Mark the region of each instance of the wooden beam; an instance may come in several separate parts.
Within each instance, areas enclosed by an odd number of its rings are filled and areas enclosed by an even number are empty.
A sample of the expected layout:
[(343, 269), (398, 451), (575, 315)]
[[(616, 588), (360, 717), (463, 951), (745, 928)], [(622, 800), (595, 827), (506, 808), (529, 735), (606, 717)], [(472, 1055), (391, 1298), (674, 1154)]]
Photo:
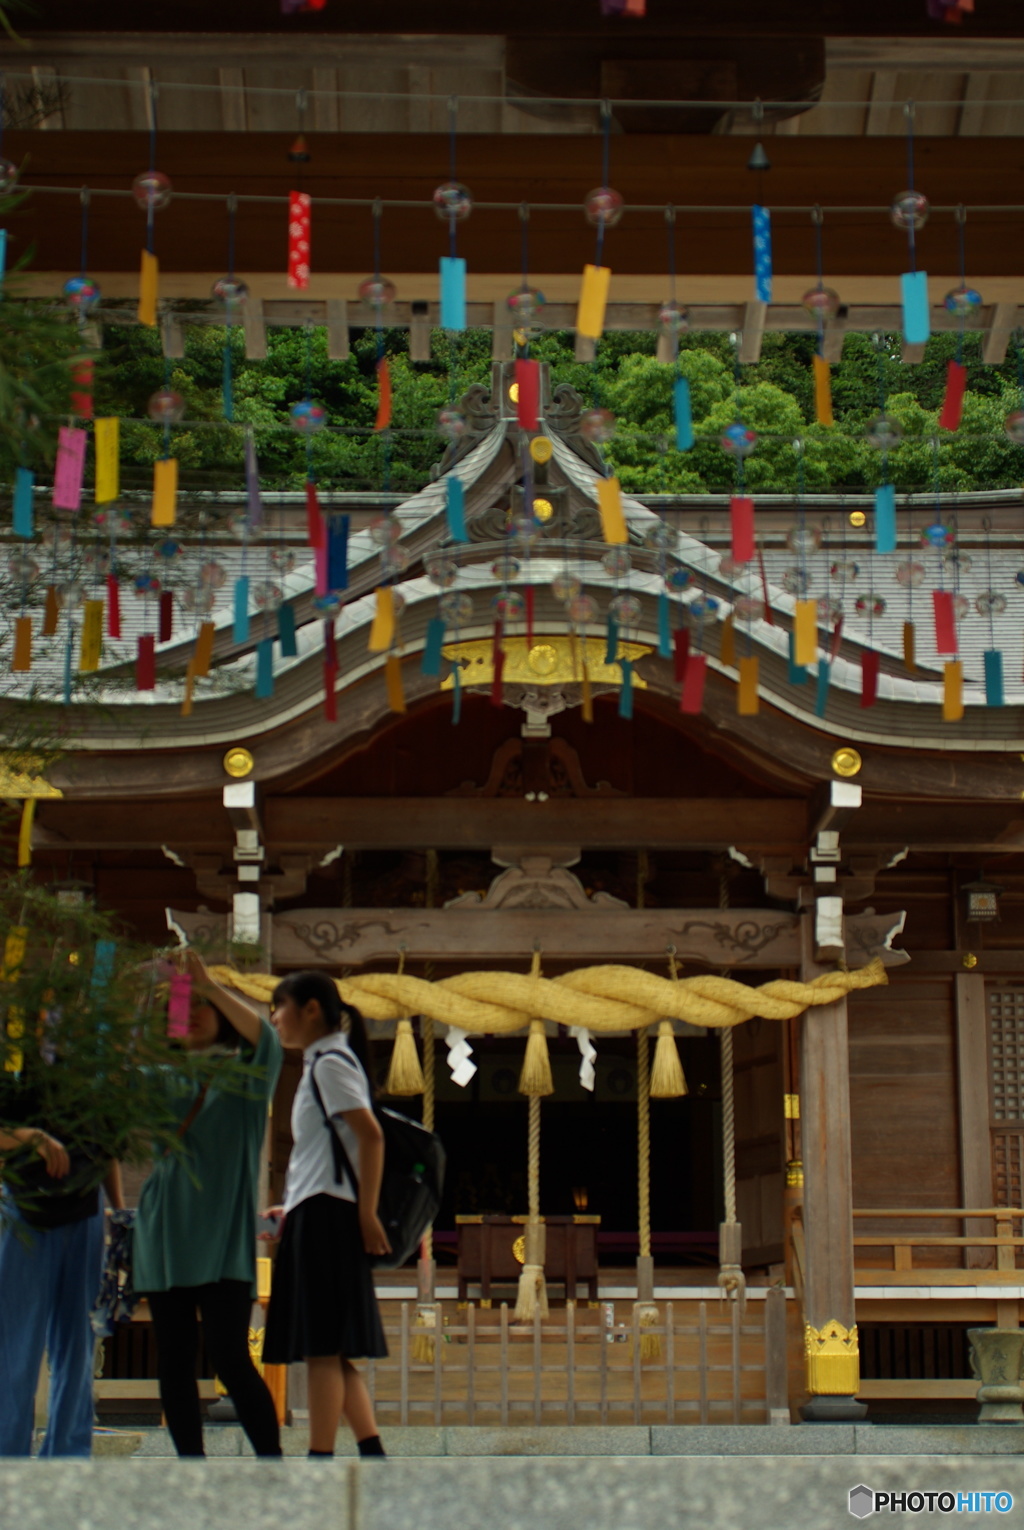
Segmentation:
[(244, 70), (239, 67), (221, 67), (218, 72), (223, 130), (230, 132), (244, 133), (248, 126), (245, 93), (245, 79)]
[(409, 329), (409, 359), (414, 362), (428, 362), (431, 358), (432, 321), (429, 302), (418, 300), (412, 302)]
[(265, 359), (268, 355), (266, 329), (264, 318), (263, 300), (257, 297), (250, 296), (243, 309), (243, 320), (246, 355), (248, 359)]
[(905, 364), (919, 364), (924, 360), (925, 350), (925, 343), (903, 341), (901, 343), (901, 361)]
[(998, 365), (1005, 361), (1009, 338), (1018, 323), (1018, 304), (1014, 302), (998, 302), (993, 305), (988, 326), (985, 332), (982, 348), (982, 359), (985, 364)]
[(753, 300), (744, 305), (739, 352), (739, 362), (744, 365), (757, 363), (760, 359), (768, 306), (764, 301)]
[(165, 357), (173, 359), (185, 357), (185, 339), (183, 327), (180, 322), (175, 316), (165, 313), (161, 319), (161, 334), (163, 353)]
[(893, 106), (895, 94), (896, 72), (892, 70), (875, 70), (872, 76), (869, 98), (864, 130), (866, 136), (890, 135), (893, 131), (894, 110)]
[(350, 354), (349, 320), (347, 302), (343, 299), (332, 298), (327, 300), (326, 306), (328, 358), (332, 360), (346, 360)]

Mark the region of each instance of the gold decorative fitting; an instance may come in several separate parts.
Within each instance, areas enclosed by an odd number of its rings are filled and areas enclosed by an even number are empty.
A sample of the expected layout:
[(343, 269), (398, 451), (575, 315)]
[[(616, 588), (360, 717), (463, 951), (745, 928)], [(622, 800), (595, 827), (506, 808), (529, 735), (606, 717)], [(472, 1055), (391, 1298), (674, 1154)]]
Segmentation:
[(11, 752), (0, 754), (0, 798), (15, 800), (46, 799), (60, 799), (63, 795), (62, 791), (48, 783), (41, 773), (43, 764), (42, 757), (33, 754)]
[(531, 439), (529, 446), (530, 455), (533, 461), (539, 464), (543, 464), (549, 461), (553, 454), (553, 442), (547, 436), (538, 436)]
[(835, 751), (832, 757), (831, 764), (833, 771), (841, 777), (851, 777), (857, 775), (862, 767), (862, 758), (859, 752), (851, 747), (844, 747)]
[(794, 1093), (788, 1093), (784, 1095), (784, 1117), (788, 1120), (800, 1120), (800, 1104), (799, 1095)]
[(853, 510), (849, 516), (849, 521), (851, 525), (858, 528), (863, 527), (866, 523), (866, 515), (864, 511), (860, 510)]
[(525, 1263), (525, 1256), (526, 1240), (524, 1235), (520, 1235), (513, 1241), (512, 1248), (512, 1254), (516, 1261), (521, 1265)]
[(848, 1329), (836, 1320), (830, 1320), (819, 1330), (809, 1324), (805, 1324), (805, 1353), (807, 1388), (810, 1395), (856, 1396), (860, 1385), (858, 1328), (856, 1324)]
[(223, 758), (223, 767), (226, 773), (233, 778), (240, 779), (250, 775), (254, 767), (254, 757), (249, 750), (242, 747), (235, 747), (227, 751)]
[[(565, 634), (541, 638), (529, 649), (523, 637), (505, 639), (504, 685), (562, 685), (582, 682), (582, 665), (585, 660), (590, 684), (621, 686), (622, 674), (620, 664), (605, 664), (605, 639), (577, 639), (572, 643)], [(442, 649), (444, 658), (461, 665), (460, 682), (463, 687), (489, 687), (493, 681), (493, 640), (488, 638), (447, 644)], [(634, 664), (653, 651), (649, 644), (619, 641), (619, 654)], [(634, 672), (633, 685), (636, 690), (646, 690), (647, 682)], [(449, 674), (442, 682), (442, 690), (453, 689), (453, 678)]]
[(804, 1177), (802, 1161), (798, 1159), (787, 1161), (786, 1172), (786, 1186), (792, 1188), (802, 1188), (804, 1184)]
[(519, 399), (519, 388), (518, 383), (514, 382), (509, 386), (509, 399), (513, 404), (517, 404)]
[(978, 964), (978, 958), (976, 954), (972, 953), (965, 953), (962, 958), (962, 965), (965, 969), (970, 970), (974, 969)]
[(530, 648), (527, 658), (527, 662), (531, 671), (539, 677), (546, 677), (552, 674), (558, 665), (558, 652), (550, 643), (539, 643)]
[(542, 524), (550, 521), (554, 513), (554, 509), (551, 501), (543, 497), (535, 497), (532, 502), (533, 514), (535, 519)]

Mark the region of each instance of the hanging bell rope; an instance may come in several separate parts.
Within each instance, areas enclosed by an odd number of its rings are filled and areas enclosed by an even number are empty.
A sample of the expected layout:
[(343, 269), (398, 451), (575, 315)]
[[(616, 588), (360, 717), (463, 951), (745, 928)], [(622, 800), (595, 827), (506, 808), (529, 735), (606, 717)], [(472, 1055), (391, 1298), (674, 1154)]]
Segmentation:
[(642, 1331), (653, 1328), (659, 1323), (660, 1313), (653, 1299), (653, 1264), (651, 1234), (650, 1186), (651, 1174), (649, 1037), (645, 1028), (636, 1032), (637, 1056), (638, 1187), (638, 1219), (639, 1253), (637, 1265), (637, 1300), (634, 1306), (635, 1323), (641, 1331), (639, 1340), (641, 1360), (656, 1360), (661, 1356), (660, 1339), (656, 1333)]
[[(738, 1302), (741, 1319), (745, 1312), (746, 1296), (746, 1281), (742, 1266), (743, 1230), (737, 1218), (735, 1152), (735, 1102), (732, 1029), (722, 1029), (721, 1040), (722, 1131), (724, 1196), (724, 1221), (720, 1224), (719, 1243), (719, 1271), (717, 1282), (722, 1298)], [(727, 874), (722, 870), (719, 877), (719, 908), (726, 909), (729, 905)]]
[[(412, 1358), (416, 1363), (433, 1364), (435, 1357), (437, 1307), (436, 1300), (436, 1274), (433, 1253), (433, 1233), (431, 1225), (422, 1240), (418, 1265), (418, 1300), (412, 1340)], [(434, 1131), (436, 1079), (434, 1021), (429, 1015), (419, 1018), (422, 1047), (423, 1093), (422, 1121), (428, 1131)], [(425, 908), (436, 908), (439, 888), (439, 867), (437, 850), (429, 849), (426, 854)], [(424, 968), (425, 981), (433, 979), (433, 963), (427, 963)]]
[[(540, 1160), (541, 1098), (554, 1092), (543, 1019), (533, 1018), (530, 1022), (530, 1029), (519, 1087), (520, 1092), (528, 1095), (528, 1216), (524, 1238), (524, 1262), (519, 1281), (515, 1314), (516, 1322), (532, 1322), (538, 1314), (542, 1319), (548, 1316), (548, 1301), (544, 1274), (546, 1231), (540, 1215)], [(530, 981), (540, 982), (540, 951), (534, 951)]]

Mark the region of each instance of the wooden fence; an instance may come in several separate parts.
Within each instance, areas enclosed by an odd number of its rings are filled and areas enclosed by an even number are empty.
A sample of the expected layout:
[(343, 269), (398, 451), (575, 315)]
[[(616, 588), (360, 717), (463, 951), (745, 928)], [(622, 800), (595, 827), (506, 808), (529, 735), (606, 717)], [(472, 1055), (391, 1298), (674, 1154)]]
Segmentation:
[[(506, 1305), (486, 1311), (470, 1305), (445, 1322), (441, 1303), (429, 1309), (434, 1328), (416, 1327), (416, 1304), (402, 1303), (384, 1314), (390, 1357), (367, 1363), (366, 1380), (381, 1421), (393, 1424), (546, 1424), (765, 1423), (773, 1409), (787, 1408), (785, 1294), (773, 1289), (766, 1300), (749, 1304), (744, 1319), (735, 1304), (709, 1310), (706, 1302), (658, 1303), (660, 1323), (641, 1329), (634, 1312), (629, 1323), (616, 1322), (611, 1303), (584, 1310), (571, 1304), (545, 1321), (516, 1325)], [(434, 1334), (432, 1362), (413, 1359), (417, 1337)], [(644, 1360), (639, 1340), (656, 1336), (661, 1355)]]

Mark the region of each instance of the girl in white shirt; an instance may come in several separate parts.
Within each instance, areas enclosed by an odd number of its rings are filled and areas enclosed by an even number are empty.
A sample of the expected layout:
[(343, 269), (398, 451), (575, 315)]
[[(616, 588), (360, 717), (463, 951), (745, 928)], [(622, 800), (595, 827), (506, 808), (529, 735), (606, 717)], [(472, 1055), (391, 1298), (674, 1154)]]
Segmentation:
[[(305, 1360), (309, 1370), (310, 1456), (331, 1456), (342, 1414), (352, 1429), (361, 1455), (384, 1455), (369, 1395), (352, 1358), (379, 1358), (388, 1354), (367, 1256), (391, 1252), (377, 1212), (383, 1168), (383, 1134), (372, 1109), (367, 1034), (361, 1014), (340, 1000), (334, 981), (321, 972), (307, 971), (287, 975), (274, 990), (272, 1020), (284, 1046), (304, 1052), (303, 1074), (294, 1099), (291, 1118), (293, 1145), (287, 1172), (284, 1207), (274, 1208), (284, 1221), (266, 1325), (263, 1360), (273, 1365)], [(353, 1174), (344, 1171), (331, 1138), (337, 1132)]]

